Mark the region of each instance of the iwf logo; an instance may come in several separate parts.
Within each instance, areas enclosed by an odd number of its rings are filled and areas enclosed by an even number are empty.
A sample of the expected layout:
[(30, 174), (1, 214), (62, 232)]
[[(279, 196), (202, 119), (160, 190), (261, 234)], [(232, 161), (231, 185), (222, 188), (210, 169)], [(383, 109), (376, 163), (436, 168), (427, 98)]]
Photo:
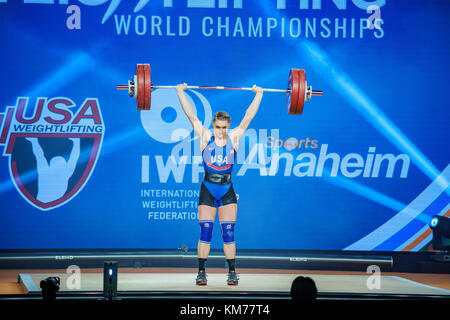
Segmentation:
[(45, 98), (37, 98), (33, 109), (28, 97), (18, 97), (15, 107), (7, 107), (6, 112), (0, 115), (0, 144), (5, 146), (3, 155), (9, 157), (9, 169), (11, 178), (17, 190), (31, 205), (42, 210), (49, 210), (60, 206), (71, 200), (84, 186), (90, 177), (99, 155), (105, 129), (99, 103), (97, 98), (88, 98), (77, 108), (76, 104), (69, 98), (65, 97)]

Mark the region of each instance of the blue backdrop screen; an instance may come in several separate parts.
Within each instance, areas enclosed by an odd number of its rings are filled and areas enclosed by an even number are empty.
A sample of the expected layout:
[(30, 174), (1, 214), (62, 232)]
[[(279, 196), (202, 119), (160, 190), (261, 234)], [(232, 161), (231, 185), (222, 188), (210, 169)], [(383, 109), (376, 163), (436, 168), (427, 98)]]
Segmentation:
[[(336, 0), (332, 1), (286, 0), (167, 0), (141, 1), (101, 0), (0, 0), (0, 153), (0, 249), (92, 249), (97, 248), (176, 249), (182, 244), (195, 249), (199, 235), (197, 204), (203, 172), (199, 143), (173, 89), (153, 89), (151, 111), (136, 111), (136, 101), (124, 91), (116, 91), (116, 84), (126, 83), (136, 72), (136, 63), (150, 63), (153, 85), (179, 84), (286, 88), (290, 68), (306, 69), (307, 84), (324, 91), (324, 97), (313, 97), (300, 116), (286, 114), (286, 94), (265, 92), (260, 108), (240, 143), (233, 175), (234, 187), (238, 195), (237, 248), (245, 249), (409, 251), (428, 250), (432, 235), (428, 225), (433, 215), (450, 215), (449, 110), (447, 95), (450, 81), (450, 5), (449, 1), (391, 0)], [(214, 112), (224, 110), (231, 114), (231, 128), (238, 126), (255, 94), (245, 91), (191, 90), (185, 91), (202, 124), (210, 129)], [(222, 248), (221, 229), (214, 228), (212, 248)]]

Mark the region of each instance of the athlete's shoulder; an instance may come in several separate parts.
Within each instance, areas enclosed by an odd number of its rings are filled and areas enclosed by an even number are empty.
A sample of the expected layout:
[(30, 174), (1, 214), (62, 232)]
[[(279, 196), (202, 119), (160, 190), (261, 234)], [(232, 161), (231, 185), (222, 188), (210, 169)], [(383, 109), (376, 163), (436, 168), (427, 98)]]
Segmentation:
[(237, 128), (234, 128), (228, 132), (228, 137), (232, 144), (233, 148), (237, 151), (239, 143), (240, 137), (241, 137), (236, 131)]
[(200, 142), (201, 151), (203, 152), (207, 145), (214, 141), (214, 137), (211, 131), (205, 127), (206, 130), (204, 132), (201, 137)]

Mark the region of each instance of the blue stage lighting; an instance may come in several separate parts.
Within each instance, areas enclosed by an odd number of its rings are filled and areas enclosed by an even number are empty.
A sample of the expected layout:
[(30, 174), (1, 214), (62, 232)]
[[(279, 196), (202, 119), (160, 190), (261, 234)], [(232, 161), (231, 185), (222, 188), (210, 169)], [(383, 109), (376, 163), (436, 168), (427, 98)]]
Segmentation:
[(437, 217), (436, 217), (432, 219), (430, 223), (430, 227), (433, 228), (435, 228), (437, 225), (439, 221)]
[[(317, 73), (321, 75), (332, 87), (348, 101), (350, 105), (354, 108), (372, 125), (394, 145), (401, 150), (409, 155), (414, 164), (427, 176), (432, 180), (438, 179), (438, 183), (445, 189), (447, 194), (450, 194), (449, 182), (444, 177), (440, 176), (440, 172), (432, 163), (401, 131), (381, 110), (371, 98), (342, 70), (333, 62), (326, 52), (321, 49), (317, 44), (309, 40), (303, 39), (295, 39), (295, 42), (288, 38), (283, 38), (295, 48), (300, 56), (307, 59), (307, 61)], [(261, 6), (268, 16), (275, 16), (279, 18), (287, 18), (272, 4), (262, 2)]]
[(303, 40), (297, 47), (299, 52), (309, 58), (314, 70), (323, 75), (330, 85), (335, 88), (337, 92), (341, 93), (351, 106), (361, 114), (372, 125), (394, 145), (400, 150), (408, 154), (416, 166), (426, 175), (432, 180), (439, 179), (439, 183), (443, 186), (448, 186), (448, 181), (442, 177), (438, 177), (440, 172), (431, 162), (393, 122), (389, 119), (369, 96), (342, 70), (335, 66), (328, 55), (316, 44), (307, 40)]
[(430, 226), (433, 232), (433, 236), (432, 243), (433, 249), (438, 250), (450, 251), (450, 218), (442, 216), (434, 215), (430, 223)]
[(50, 76), (46, 77), (41, 81), (33, 88), (28, 91), (27, 96), (32, 97), (38, 97), (44, 92), (49, 95), (63, 87), (82, 75), (83, 73), (87, 71), (95, 65), (94, 61), (91, 56), (84, 52), (79, 52), (68, 57), (67, 62), (61, 67), (51, 74)]
[(430, 223), (430, 226), (433, 230), (433, 232), (438, 232), (445, 237), (449, 237), (450, 239), (450, 218), (449, 218), (442, 216), (434, 215)]

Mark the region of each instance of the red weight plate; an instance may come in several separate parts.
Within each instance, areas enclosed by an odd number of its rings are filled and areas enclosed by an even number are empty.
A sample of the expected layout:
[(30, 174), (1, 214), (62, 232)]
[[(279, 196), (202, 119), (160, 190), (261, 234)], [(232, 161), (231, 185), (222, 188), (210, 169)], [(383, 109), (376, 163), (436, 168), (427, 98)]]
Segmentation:
[(298, 77), (298, 101), (295, 114), (299, 115), (302, 114), (305, 102), (306, 86), (306, 79), (305, 70), (301, 69), (297, 69)]
[(298, 75), (296, 71), (295, 73), (295, 69), (291, 69), (290, 71), (288, 83), (288, 87), (291, 91), (287, 98), (287, 110), (288, 114), (295, 114), (296, 104), (297, 106), (298, 100)]
[(145, 108), (145, 81), (144, 68), (142, 64), (138, 64), (137, 67), (137, 84), (134, 85), (136, 85), (138, 89), (137, 102), (137, 109), (140, 110), (144, 110)]
[(144, 66), (143, 64), (144, 69), (145, 83), (144, 91), (145, 97), (144, 110), (150, 110), (151, 106), (151, 69), (149, 64), (145, 64)]
[[(291, 97), (291, 92), (288, 92), (287, 95), (287, 104), (286, 102), (287, 110), (288, 114), (290, 114)], [(287, 89), (290, 90), (291, 90), (292, 84), (292, 73), (291, 71), (289, 75)]]
[(135, 88), (134, 97), (136, 98), (136, 102), (137, 108), (139, 111), (141, 107), (140, 103), (139, 94), (139, 81), (141, 70), (141, 68), (139, 64), (137, 64), (136, 67), (135, 83), (134, 84)]

